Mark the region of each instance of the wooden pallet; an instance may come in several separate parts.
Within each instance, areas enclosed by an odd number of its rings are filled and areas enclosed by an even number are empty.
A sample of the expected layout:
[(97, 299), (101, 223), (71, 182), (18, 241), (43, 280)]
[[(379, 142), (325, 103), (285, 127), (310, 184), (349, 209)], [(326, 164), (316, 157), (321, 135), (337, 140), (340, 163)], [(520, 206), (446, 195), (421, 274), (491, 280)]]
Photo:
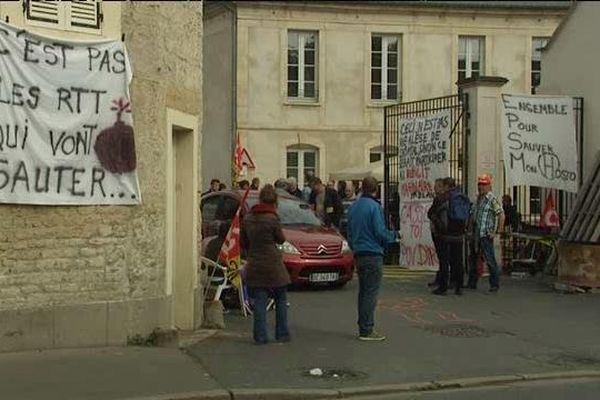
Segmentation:
[(579, 191), (577, 197), (575, 204), (560, 235), (562, 240), (584, 243), (600, 243), (600, 153), (598, 153), (593, 171), (588, 177), (586, 181)]

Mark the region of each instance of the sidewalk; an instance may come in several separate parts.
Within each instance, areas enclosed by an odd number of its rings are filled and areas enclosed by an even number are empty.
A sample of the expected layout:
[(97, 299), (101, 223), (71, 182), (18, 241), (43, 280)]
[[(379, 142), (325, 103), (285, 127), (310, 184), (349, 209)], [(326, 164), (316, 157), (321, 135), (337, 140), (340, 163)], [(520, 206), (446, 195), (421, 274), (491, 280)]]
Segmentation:
[(225, 391), (212, 379), (201, 365), (175, 348), (158, 348), (125, 347), (119, 348), (77, 349), (0, 354), (0, 399), (5, 400), (115, 400), (145, 398), (158, 398), (163, 395), (191, 392), (206, 392), (221, 395), (220, 398), (229, 399), (229, 393)]
[[(134, 347), (61, 350), (0, 354), (0, 400), (101, 400), (300, 399), (333, 398), (449, 387), (477, 386), (518, 381), (524, 379), (554, 379), (584, 376), (600, 377), (600, 324), (599, 320), (600, 296), (595, 294), (562, 295), (533, 280), (511, 281), (505, 278), (500, 294), (488, 294), (485, 281), (477, 292), (468, 292), (463, 296), (432, 297), (424, 287), (428, 277), (406, 280), (387, 280), (382, 291), (377, 326), (388, 335), (388, 340), (380, 343), (357, 342), (355, 334), (356, 281), (343, 290), (298, 291), (290, 293), (290, 327), (294, 337), (292, 343), (255, 346), (250, 337), (252, 321), (233, 312), (226, 316), (227, 330), (194, 344), (183, 352), (175, 348), (152, 348)], [(320, 367), (322, 375), (312, 376), (309, 371)]]

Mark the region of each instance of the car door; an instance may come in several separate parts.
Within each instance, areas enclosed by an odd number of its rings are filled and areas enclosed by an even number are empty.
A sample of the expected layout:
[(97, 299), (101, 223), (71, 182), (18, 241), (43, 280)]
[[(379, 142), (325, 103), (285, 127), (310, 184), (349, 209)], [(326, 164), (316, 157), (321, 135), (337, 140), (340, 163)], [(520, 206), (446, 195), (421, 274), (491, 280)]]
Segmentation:
[(221, 223), (230, 224), (234, 217), (238, 209), (240, 202), (237, 198), (229, 195), (223, 196), (216, 213), (216, 219)]

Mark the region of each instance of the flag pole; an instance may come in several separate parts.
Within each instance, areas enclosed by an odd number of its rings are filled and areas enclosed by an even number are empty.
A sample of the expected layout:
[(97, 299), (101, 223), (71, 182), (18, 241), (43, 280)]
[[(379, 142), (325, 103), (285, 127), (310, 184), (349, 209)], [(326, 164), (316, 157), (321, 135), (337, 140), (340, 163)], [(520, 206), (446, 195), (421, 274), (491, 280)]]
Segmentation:
[[(244, 288), (244, 281), (242, 272), (240, 267), (239, 275), (240, 277), (240, 286), (238, 290), (239, 294), (240, 304), (244, 318), (248, 316), (248, 311), (245, 299)], [(237, 213), (240, 213), (243, 206), (246, 202), (250, 189), (248, 188), (245, 192), (242, 200), (238, 209)], [(241, 255), (241, 243), (240, 245), (240, 257)]]

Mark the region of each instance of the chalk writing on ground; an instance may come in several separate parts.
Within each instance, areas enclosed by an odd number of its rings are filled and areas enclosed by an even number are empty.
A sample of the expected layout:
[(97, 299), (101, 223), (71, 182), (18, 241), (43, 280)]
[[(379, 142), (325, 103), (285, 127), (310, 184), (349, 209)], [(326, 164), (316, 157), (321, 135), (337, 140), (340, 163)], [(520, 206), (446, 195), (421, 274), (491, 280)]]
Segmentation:
[(433, 309), (427, 301), (420, 297), (403, 297), (399, 301), (385, 300), (378, 301), (378, 308), (385, 311), (401, 317), (412, 324), (421, 325), (430, 325), (435, 323), (439, 320), (445, 322), (470, 323), (474, 320), (463, 318), (453, 311), (439, 310)]

